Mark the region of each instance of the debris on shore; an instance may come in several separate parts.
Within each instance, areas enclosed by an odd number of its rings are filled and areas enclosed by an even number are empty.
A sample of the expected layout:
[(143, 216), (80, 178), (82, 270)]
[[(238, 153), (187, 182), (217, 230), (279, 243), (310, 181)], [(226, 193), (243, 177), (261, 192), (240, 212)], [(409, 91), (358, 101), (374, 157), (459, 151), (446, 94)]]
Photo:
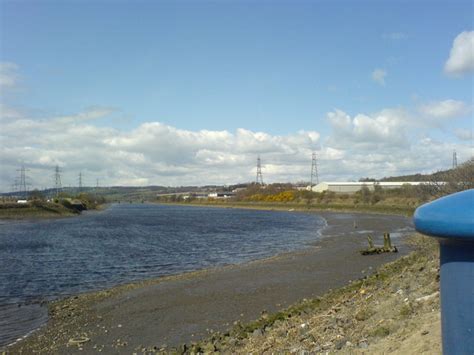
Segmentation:
[(397, 246), (392, 246), (390, 235), (389, 233), (384, 233), (384, 243), (383, 247), (381, 246), (374, 246), (373, 240), (371, 235), (368, 235), (367, 240), (368, 238), (368, 244), (369, 244), (368, 248), (360, 251), (361, 255), (369, 255), (385, 253), (395, 253), (399, 250), (395, 247)]

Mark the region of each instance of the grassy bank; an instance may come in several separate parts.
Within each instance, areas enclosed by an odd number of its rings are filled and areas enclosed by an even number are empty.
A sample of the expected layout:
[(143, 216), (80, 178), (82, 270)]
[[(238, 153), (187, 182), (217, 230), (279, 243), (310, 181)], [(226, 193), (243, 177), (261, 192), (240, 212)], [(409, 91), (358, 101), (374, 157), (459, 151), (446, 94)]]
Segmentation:
[(104, 208), (104, 205), (100, 204), (89, 204), (91, 205), (81, 204), (79, 208), (77, 205), (72, 204), (67, 200), (56, 202), (49, 202), (37, 200), (33, 200), (26, 203), (17, 203), (13, 202), (5, 203), (0, 203), (0, 219), (31, 219), (54, 218), (67, 217), (76, 216), (80, 214), (82, 210), (100, 210)]
[(173, 351), (190, 353), (218, 351), (224, 353), (301, 353), (305, 351), (313, 353), (403, 353), (418, 354), (422, 353), (437, 354), (441, 352), (440, 343), (439, 286), (438, 244), (427, 238), (416, 234), (410, 241), (416, 248), (412, 253), (382, 267), (370, 276), (353, 282), (343, 288), (332, 291), (320, 298), (305, 300), (282, 311), (274, 314), (263, 313), (260, 319), (247, 324), (236, 323), (233, 329), (223, 334), (217, 333), (213, 334), (207, 339), (198, 343), (184, 345), (178, 349), (161, 349), (166, 352)]
[(333, 203), (315, 204), (307, 204), (287, 202), (247, 202), (216, 200), (204, 200), (202, 201), (194, 200), (191, 202), (183, 202), (179, 203), (175, 202), (171, 203), (172, 204), (195, 206), (220, 207), (227, 208), (244, 208), (270, 210), (278, 210), (313, 211), (351, 212), (370, 213), (394, 214), (399, 215), (412, 216), (416, 208), (416, 207), (404, 205), (369, 205), (339, 204)]
[(17, 219), (40, 218), (48, 218), (75, 216), (81, 212), (66, 207), (61, 204), (37, 201), (32, 201), (24, 204), (12, 203), (4, 203), (0, 204), (0, 219)]

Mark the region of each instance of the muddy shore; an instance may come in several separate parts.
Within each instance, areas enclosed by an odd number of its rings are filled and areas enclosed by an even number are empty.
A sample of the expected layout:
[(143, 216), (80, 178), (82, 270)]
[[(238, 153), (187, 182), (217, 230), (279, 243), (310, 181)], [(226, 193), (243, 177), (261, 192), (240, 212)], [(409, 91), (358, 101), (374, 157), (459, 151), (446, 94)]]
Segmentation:
[(51, 303), (49, 307), (51, 316), (48, 324), (26, 339), (8, 348), (8, 353), (30, 353), (35, 351), (45, 353), (79, 353), (100, 351), (106, 353), (128, 353), (139, 352), (143, 349), (158, 349), (164, 346), (176, 346), (206, 337), (212, 331), (223, 331), (233, 326), (234, 322), (246, 322), (259, 318), (262, 311), (275, 312), (305, 298), (313, 298), (368, 274), (378, 266), (405, 254), (409, 250), (396, 235), (393, 241), (399, 246), (400, 253), (362, 256), (357, 252), (366, 246), (367, 231), (374, 235), (375, 242), (380, 244), (384, 232), (393, 232), (405, 228), (408, 234), (411, 224), (410, 218), (384, 215), (319, 212), (328, 222), (328, 226), (323, 232), (324, 238), (303, 251), (285, 254), (269, 259), (152, 280), (121, 286), (108, 290), (80, 295)]

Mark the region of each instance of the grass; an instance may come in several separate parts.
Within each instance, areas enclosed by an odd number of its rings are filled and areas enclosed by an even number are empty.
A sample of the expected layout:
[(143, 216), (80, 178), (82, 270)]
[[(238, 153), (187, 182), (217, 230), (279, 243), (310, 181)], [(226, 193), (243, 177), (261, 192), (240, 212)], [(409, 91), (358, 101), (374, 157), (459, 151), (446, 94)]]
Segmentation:
[(412, 216), (416, 208), (416, 207), (404, 205), (389, 205), (377, 204), (373, 205), (367, 204), (359, 204), (323, 203), (318, 203), (306, 204), (294, 202), (250, 202), (228, 201), (215, 201), (197, 201), (178, 203), (176, 203), (181, 205), (204, 206), (236, 208), (249, 208), (275, 210), (286, 210), (293, 209), (299, 211), (323, 211), (372, 213), (389, 214), (395, 214), (399, 215)]
[(77, 215), (78, 212), (67, 208), (60, 204), (37, 201), (34, 201), (23, 204), (11, 203), (4, 203), (0, 204), (0, 219), (14, 219), (37, 218), (48, 218), (72, 216)]

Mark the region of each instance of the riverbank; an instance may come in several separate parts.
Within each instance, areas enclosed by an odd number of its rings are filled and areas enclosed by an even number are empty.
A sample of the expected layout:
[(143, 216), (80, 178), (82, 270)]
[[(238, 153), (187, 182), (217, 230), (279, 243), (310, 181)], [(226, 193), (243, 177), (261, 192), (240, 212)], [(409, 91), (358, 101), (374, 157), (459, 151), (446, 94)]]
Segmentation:
[(407, 242), (415, 249), (410, 254), (380, 267), (373, 275), (351, 283), (345, 287), (328, 292), (324, 296), (302, 301), (282, 311), (271, 314), (264, 313), (258, 320), (245, 324), (238, 324), (225, 333), (216, 333), (203, 341), (185, 345), (188, 352), (204, 352), (219, 351), (223, 353), (242, 354), (272, 354), (276, 353), (295, 354), (307, 353), (376, 354), (441, 354), (441, 334), (439, 284), (439, 251), (437, 241), (420, 235), (412, 235)]
[(63, 206), (63, 205), (57, 203), (37, 202), (29, 202), (22, 204), (16, 203), (0, 204), (0, 219), (14, 220), (27, 219), (37, 219), (50, 218), (69, 217), (74, 216), (79, 214), (79, 211), (72, 210)]
[(301, 212), (330, 212), (353, 213), (363, 213), (386, 214), (393, 215), (412, 216), (417, 207), (399, 204), (386, 205), (380, 204), (375, 205), (365, 204), (356, 204), (316, 203), (304, 204), (300, 203), (284, 202), (245, 202), (221, 200), (204, 200), (200, 202), (195, 200), (191, 202), (157, 202), (163, 204), (186, 206), (229, 208), (238, 208), (262, 210), (298, 211)]
[[(73, 208), (69, 208), (60, 203), (37, 201), (32, 201), (24, 204), (14, 203), (0, 203), (0, 220), (18, 220), (33, 219), (31, 220), (39, 219), (58, 218), (71, 217), (80, 215), (81, 211)], [(104, 205), (98, 205), (89, 211), (103, 210), (107, 207)]]
[[(172, 347), (206, 338), (213, 331), (226, 332), (236, 322), (243, 324), (258, 319), (262, 311), (274, 313), (304, 299), (314, 298), (373, 272), (376, 267), (397, 258), (398, 254), (386, 254), (364, 257), (357, 252), (366, 246), (366, 232), (371, 231), (377, 243), (381, 243), (382, 233), (396, 231), (410, 226), (410, 221), (405, 217), (364, 214), (346, 214), (325, 212), (320, 214), (328, 221), (328, 227), (323, 231), (324, 238), (308, 249), (242, 265), (235, 265), (130, 284), (99, 292), (84, 294), (54, 302), (49, 305), (50, 317), (48, 324), (30, 337), (7, 349), (12, 353), (59, 353), (89, 352), (101, 350), (106, 353), (131, 353), (147, 349), (154, 351), (164, 346)], [(393, 233), (394, 241), (400, 248), (401, 254), (406, 254), (410, 249), (401, 243), (401, 237)]]

